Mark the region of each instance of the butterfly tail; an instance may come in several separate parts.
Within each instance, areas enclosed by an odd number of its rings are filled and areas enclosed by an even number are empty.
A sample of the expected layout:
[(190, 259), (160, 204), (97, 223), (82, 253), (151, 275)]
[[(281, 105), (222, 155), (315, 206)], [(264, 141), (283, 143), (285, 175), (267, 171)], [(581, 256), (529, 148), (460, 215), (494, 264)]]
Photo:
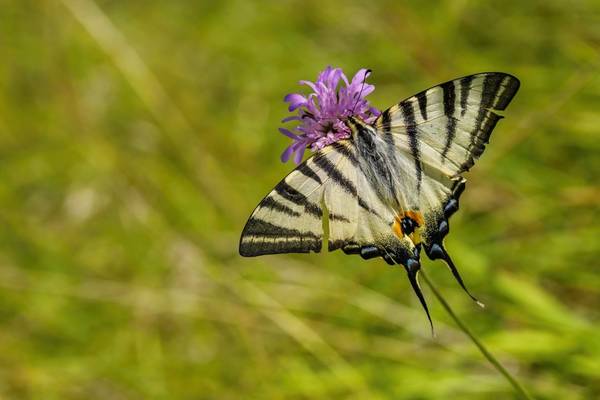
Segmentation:
[(408, 259), (405, 266), (408, 276), (411, 285), (422, 306), (426, 313), (431, 328), (432, 336), (435, 336), (435, 332), (426, 301), (422, 293), (421, 288), (418, 281), (418, 273), (420, 269), (420, 264), (418, 260), (412, 259)]
[(437, 244), (433, 244), (430, 249), (428, 255), (433, 259), (442, 259), (446, 264), (450, 270), (456, 280), (462, 288), (468, 295), (478, 305), (483, 308), (486, 306), (470, 293), (463, 281), (461, 276), (447, 251), (441, 245)]

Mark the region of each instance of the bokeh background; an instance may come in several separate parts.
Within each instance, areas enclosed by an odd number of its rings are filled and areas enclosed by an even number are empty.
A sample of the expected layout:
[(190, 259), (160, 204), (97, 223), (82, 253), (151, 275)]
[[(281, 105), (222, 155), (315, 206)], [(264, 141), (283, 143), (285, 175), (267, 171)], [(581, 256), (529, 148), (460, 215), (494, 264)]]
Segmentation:
[(349, 1), (163, 1), (21, 0), (0, 3), (0, 398), (31, 399), (461, 399), (517, 398), (511, 388), (455, 326), (425, 287), (437, 333), (435, 339), (402, 269), (337, 253), (268, 256), (245, 260), (237, 254), (239, 234), (254, 205), (293, 167), (278, 160), (288, 140), (276, 131), (287, 112), (282, 96), (299, 89), (299, 79), (313, 79), (326, 65), (340, 66), (350, 75), (363, 66), (373, 69), (373, 105), (383, 108), (436, 83), (466, 74), (494, 70), (509, 72), (522, 79), (522, 87), (492, 137), (489, 148), (472, 172), (446, 244), (472, 291), (488, 305), (484, 311), (473, 305), (441, 263), (423, 262), (428, 274), (463, 319), (537, 399), (591, 399), (600, 397), (600, 231), (598, 226), (600, 125), (600, 5), (598, 1)]

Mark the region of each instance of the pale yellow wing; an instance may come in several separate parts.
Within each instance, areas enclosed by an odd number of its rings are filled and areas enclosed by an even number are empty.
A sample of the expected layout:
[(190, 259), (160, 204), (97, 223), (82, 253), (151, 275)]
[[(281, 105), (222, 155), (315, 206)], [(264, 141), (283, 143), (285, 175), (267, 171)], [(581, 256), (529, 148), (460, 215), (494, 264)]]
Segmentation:
[(359, 252), (362, 247), (378, 243), (390, 236), (389, 221), (393, 221), (393, 213), (387, 209), (373, 192), (358, 168), (355, 149), (350, 141), (340, 141), (321, 150), (301, 164), (280, 182), (259, 204), (251, 215), (242, 233), (239, 251), (242, 256), (251, 256), (280, 253), (320, 251), (324, 236), (323, 225), (326, 218), (329, 229), (328, 234), (328, 247), (330, 251), (340, 248), (347, 252)]

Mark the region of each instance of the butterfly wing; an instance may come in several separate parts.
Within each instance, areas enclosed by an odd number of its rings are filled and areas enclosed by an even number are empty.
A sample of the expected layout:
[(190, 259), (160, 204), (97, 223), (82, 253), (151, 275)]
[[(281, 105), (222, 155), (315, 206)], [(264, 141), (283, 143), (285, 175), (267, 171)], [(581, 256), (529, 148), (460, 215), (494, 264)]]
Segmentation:
[(506, 109), (519, 87), (519, 80), (511, 75), (503, 73), (481, 73), (449, 81), (421, 92), (384, 111), (373, 125), (380, 134), (407, 162), (405, 166), (410, 173), (403, 183), (406, 194), (407, 209), (421, 211), (423, 218), (423, 224), (415, 241), (422, 244), (430, 259), (444, 259), (461, 285), (465, 287), (442, 243), (449, 230), (448, 218), (458, 209), (458, 200), (465, 186), (465, 180), (460, 174), (470, 169), (478, 157), (482, 154), (496, 124), (502, 117), (498, 112)]
[(384, 111), (375, 123), (376, 128), (384, 135), (400, 134), (404, 140), (398, 143), (402, 149), (409, 151), (414, 158), (417, 178), (422, 175), (419, 171), (419, 162), (433, 166), (451, 176), (467, 171), (473, 166), (475, 161), (483, 152), (493, 129), (502, 116), (496, 112), (505, 110), (519, 88), (519, 80), (511, 75), (503, 73), (481, 73), (449, 81), (421, 92)]
[(373, 243), (379, 243), (389, 230), (386, 221), (394, 218), (365, 183), (365, 179), (358, 167), (356, 150), (351, 141), (340, 141), (321, 150), (301, 164), (280, 182), (259, 204), (251, 215), (242, 233), (239, 250), (242, 256), (254, 256), (268, 254), (297, 252), (303, 253), (320, 251), (324, 237), (324, 225), (328, 226), (328, 247), (330, 251), (341, 248), (348, 252), (360, 252), (361, 248)]

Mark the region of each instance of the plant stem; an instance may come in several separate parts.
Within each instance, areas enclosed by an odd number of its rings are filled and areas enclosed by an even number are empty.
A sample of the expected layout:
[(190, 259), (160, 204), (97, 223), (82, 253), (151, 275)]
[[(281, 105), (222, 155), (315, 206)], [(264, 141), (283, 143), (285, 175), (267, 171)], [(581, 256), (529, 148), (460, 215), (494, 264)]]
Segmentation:
[(447, 312), (459, 327), (471, 340), (477, 347), (484, 356), (508, 381), (523, 399), (532, 400), (534, 399), (527, 393), (523, 387), (501, 364), (487, 349), (483, 344), (466, 326), (459, 318), (452, 309), (448, 303), (432, 283), (423, 271), (424, 270), (419, 270), (420, 275)]

